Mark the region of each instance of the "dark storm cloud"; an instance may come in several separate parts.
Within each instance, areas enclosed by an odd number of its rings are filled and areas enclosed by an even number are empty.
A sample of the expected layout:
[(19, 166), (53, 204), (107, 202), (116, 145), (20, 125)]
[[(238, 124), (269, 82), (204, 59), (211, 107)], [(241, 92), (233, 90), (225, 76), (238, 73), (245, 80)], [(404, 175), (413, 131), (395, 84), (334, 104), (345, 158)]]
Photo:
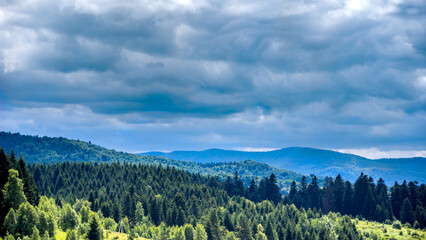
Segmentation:
[[(159, 141), (141, 142), (151, 149), (179, 149), (158, 135), (182, 139), (180, 148), (221, 146), (278, 147), (285, 145), (304, 145), (333, 148), (354, 147), (413, 148), (422, 150), (425, 146), (424, 127), (426, 103), (426, 4), (422, 1), (324, 1), (320, 4), (316, 1), (181, 1), (177, 0), (149, 1), (56, 1), (48, 0), (28, 1), (5, 1), (0, 7), (0, 66), (2, 115), (7, 116), (1, 124), (1, 128), (43, 135), (52, 133), (73, 136), (67, 129), (71, 126), (85, 136), (97, 136), (109, 129), (112, 135), (134, 132)], [(126, 142), (133, 148), (139, 148), (134, 143)], [(109, 146), (124, 147), (116, 142)], [(23, 119), (13, 123), (12, 118)]]

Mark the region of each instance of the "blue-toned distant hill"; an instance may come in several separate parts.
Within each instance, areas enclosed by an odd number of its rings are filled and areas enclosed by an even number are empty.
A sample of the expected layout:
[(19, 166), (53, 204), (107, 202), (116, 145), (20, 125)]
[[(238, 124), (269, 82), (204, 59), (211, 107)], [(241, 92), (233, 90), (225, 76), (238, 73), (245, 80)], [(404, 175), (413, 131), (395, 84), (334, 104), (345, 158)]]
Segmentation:
[(333, 151), (309, 148), (294, 147), (266, 152), (250, 152), (215, 149), (211, 149), (203, 151), (176, 151), (168, 153), (156, 152), (141, 153), (142, 155), (161, 156), (173, 159), (192, 161), (201, 163), (216, 162), (228, 162), (239, 161), (249, 159), (265, 163), (278, 168), (287, 169), (295, 171), (304, 174), (315, 174), (318, 176), (335, 176), (340, 173), (346, 180), (355, 181), (362, 171), (371, 176), (376, 180), (381, 176), (389, 185), (397, 181), (401, 182), (403, 179), (414, 180), (421, 182), (426, 182), (426, 158), (406, 158), (384, 159), (373, 160), (351, 154), (346, 154)]
[(250, 160), (222, 163), (204, 164), (188, 161), (184, 161), (169, 159), (165, 157), (161, 157), (133, 154), (107, 149), (97, 145), (82, 141), (69, 139), (61, 137), (43, 137), (24, 135), (17, 133), (0, 132), (0, 145), (8, 154), (13, 149), (15, 153), (22, 154), (25, 159), (28, 163), (51, 163), (68, 161), (85, 162), (116, 162), (116, 161), (147, 164), (160, 164), (173, 166), (194, 173), (198, 173), (205, 175), (217, 176), (223, 179), (229, 176), (233, 176), (236, 170), (239, 172), (240, 177), (247, 185), (252, 178), (259, 180), (270, 175), (272, 172), (276, 175), (279, 185), (284, 192), (288, 190), (290, 185), (293, 180), (300, 181), (303, 175), (289, 170), (275, 168), (263, 163)]

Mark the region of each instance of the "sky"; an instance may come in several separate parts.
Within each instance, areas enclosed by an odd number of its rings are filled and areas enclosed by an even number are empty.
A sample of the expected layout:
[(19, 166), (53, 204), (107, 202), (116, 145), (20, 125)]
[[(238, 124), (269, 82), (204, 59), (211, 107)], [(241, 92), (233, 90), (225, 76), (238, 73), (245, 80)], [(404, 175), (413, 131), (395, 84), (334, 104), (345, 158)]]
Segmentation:
[(373, 157), (426, 156), (426, 1), (422, 0), (303, 0), (125, 0), (5, 0), (0, 2), (0, 130), (43, 136), (60, 136), (88, 141), (106, 147), (129, 152), (185, 150), (199, 150), (211, 148), (264, 150), (295, 146), (331, 149)]

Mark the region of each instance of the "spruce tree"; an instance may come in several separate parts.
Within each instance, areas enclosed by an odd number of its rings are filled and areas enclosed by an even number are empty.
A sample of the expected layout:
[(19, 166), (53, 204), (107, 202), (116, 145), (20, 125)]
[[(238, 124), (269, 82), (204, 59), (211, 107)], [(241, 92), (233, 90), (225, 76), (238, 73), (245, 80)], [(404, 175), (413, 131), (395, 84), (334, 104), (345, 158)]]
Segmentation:
[(98, 215), (95, 213), (90, 214), (89, 227), (87, 234), (87, 239), (90, 240), (102, 240), (103, 238), (103, 233)]
[(250, 240), (252, 239), (250, 226), (247, 218), (243, 215), (240, 219), (240, 224), (239, 228), (238, 237), (241, 239)]
[(266, 235), (268, 240), (276, 240), (277, 236), (276, 237), (276, 233), (271, 223), (271, 221), (268, 221), (267, 228), (266, 226), (265, 233)]
[(345, 190), (343, 200), (343, 210), (344, 208), (343, 214), (347, 214), (350, 215), (354, 213), (354, 210), (353, 191), (351, 183), (348, 181), (346, 181), (345, 184)]
[(337, 212), (343, 213), (344, 207), (344, 198), (345, 188), (343, 180), (340, 174), (335, 178), (335, 179), (333, 187), (333, 209), (336, 213)]
[(412, 207), (410, 202), (408, 198), (406, 198), (403, 203), (400, 214), (401, 222), (404, 223), (409, 223), (412, 225), (414, 222), (414, 215)]

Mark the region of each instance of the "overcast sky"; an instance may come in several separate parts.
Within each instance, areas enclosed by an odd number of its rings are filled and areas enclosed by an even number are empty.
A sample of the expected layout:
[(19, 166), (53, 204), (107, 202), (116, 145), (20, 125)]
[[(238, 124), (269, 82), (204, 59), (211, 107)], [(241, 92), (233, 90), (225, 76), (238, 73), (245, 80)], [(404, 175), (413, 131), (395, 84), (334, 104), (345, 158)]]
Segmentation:
[(89, 141), (107, 147), (130, 152), (185, 149), (198, 150), (210, 148), (241, 149), (251, 150), (303, 146), (354, 152), (367, 156), (381, 153), (390, 156), (425, 155), (426, 145), (426, 0), (322, 0), (209, 0), (3, 0), (0, 4), (0, 130), (35, 135), (61, 136)]

